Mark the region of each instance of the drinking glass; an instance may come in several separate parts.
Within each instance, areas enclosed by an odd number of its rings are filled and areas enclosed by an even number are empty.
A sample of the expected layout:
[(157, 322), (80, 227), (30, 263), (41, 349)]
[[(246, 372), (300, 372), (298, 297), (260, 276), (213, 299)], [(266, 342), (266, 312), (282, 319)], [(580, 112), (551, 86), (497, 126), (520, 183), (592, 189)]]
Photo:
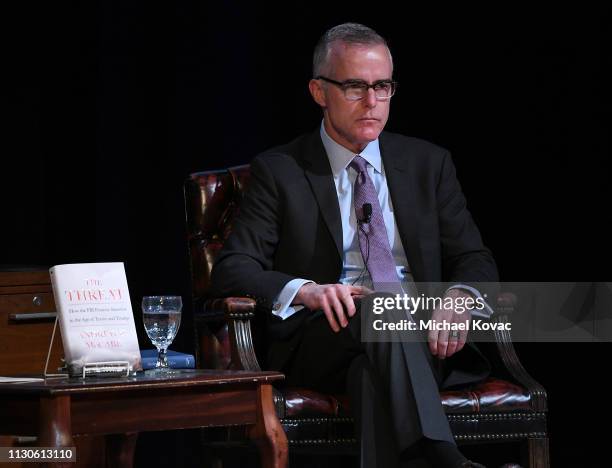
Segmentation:
[(145, 296), (142, 300), (142, 306), (144, 327), (149, 338), (158, 351), (158, 358), (155, 370), (161, 373), (170, 373), (167, 357), (167, 350), (177, 334), (180, 325), (182, 304), (182, 300), (180, 296)]

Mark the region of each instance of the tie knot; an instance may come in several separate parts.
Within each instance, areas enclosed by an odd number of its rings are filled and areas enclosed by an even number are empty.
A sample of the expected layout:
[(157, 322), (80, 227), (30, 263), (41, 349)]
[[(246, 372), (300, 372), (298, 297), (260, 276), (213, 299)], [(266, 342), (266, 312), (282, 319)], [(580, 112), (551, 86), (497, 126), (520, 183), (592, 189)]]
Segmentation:
[(364, 172), (366, 172), (368, 163), (364, 158), (359, 155), (356, 155), (353, 159), (349, 165), (359, 173)]

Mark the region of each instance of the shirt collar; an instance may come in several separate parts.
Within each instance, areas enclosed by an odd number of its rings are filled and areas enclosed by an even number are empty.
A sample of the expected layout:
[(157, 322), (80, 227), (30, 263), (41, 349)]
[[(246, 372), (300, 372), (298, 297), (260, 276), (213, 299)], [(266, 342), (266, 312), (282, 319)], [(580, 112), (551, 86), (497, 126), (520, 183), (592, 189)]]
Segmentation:
[[(328, 157), (332, 171), (334, 177), (338, 177), (342, 171), (344, 171), (356, 155), (355, 154), (332, 139), (325, 130), (324, 121), (322, 121), (321, 126), (320, 135)], [(382, 162), (379, 144), (379, 139), (372, 141), (359, 153), (368, 163), (374, 167), (375, 171), (382, 173)]]

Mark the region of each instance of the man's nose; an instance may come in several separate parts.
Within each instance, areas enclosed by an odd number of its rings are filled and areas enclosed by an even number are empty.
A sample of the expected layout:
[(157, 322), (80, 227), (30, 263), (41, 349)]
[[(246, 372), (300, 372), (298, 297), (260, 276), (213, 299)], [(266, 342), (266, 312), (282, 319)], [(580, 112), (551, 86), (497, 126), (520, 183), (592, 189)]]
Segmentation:
[(368, 108), (374, 108), (377, 104), (378, 100), (377, 102), (376, 95), (374, 89), (370, 88), (367, 91), (367, 95), (363, 98), (365, 103)]

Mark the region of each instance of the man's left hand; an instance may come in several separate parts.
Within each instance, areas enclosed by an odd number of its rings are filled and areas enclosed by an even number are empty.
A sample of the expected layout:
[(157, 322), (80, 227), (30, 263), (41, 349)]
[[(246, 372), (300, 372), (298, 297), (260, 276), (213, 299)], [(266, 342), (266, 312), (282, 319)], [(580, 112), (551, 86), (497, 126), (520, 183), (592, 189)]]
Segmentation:
[[(444, 329), (440, 330), (433, 329), (428, 331), (428, 343), (432, 354), (440, 359), (444, 359), (451, 356), (462, 349), (465, 345), (468, 333), (467, 326), (471, 319), (471, 313), (468, 309), (461, 312), (456, 311), (456, 308), (442, 308), (433, 310), (431, 319), (440, 324), (450, 323), (465, 324), (462, 328), (467, 328), (463, 330), (458, 330), (458, 333)], [(473, 296), (464, 290), (456, 288), (447, 291), (442, 300), (443, 306), (447, 297), (453, 298), (453, 303), (460, 299), (459, 303), (463, 302), (470, 297), (473, 301)]]

